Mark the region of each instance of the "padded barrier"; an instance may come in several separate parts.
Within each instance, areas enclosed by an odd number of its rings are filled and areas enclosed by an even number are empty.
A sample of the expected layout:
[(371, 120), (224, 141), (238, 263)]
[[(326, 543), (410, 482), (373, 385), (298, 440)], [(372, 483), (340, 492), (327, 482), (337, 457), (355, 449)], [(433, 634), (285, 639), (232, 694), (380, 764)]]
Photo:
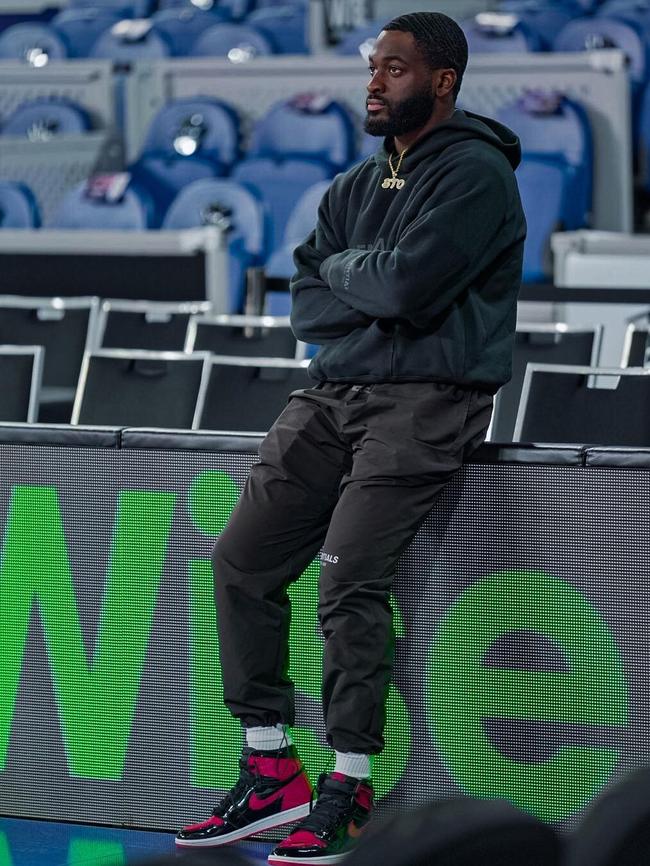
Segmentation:
[[(242, 735), (223, 708), (209, 555), (214, 541), (226, 522), (258, 451), (256, 438), (160, 431), (0, 425), (0, 519), (4, 528), (0, 586), (0, 799), (5, 815), (170, 829), (205, 815), (235, 776)], [(387, 749), (374, 765), (383, 815), (461, 793), (504, 798), (560, 828), (570, 828), (605, 785), (650, 760), (650, 712), (646, 644), (650, 610), (646, 590), (650, 573), (648, 559), (633, 554), (646, 547), (650, 451), (636, 453), (639, 466), (590, 464), (606, 450), (486, 445), (450, 484), (399, 564), (394, 590), (396, 666), (388, 703)], [(319, 705), (321, 649), (316, 614), (318, 564), (313, 564), (290, 592), (294, 602), (291, 672), (298, 690), (297, 742), (312, 777), (329, 765)]]

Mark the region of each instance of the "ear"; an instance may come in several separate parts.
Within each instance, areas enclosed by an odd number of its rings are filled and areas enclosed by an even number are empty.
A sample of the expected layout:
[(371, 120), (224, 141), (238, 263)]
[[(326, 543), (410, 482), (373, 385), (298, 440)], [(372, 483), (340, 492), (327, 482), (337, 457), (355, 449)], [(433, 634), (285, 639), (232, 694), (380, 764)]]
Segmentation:
[(457, 81), (457, 72), (453, 69), (440, 69), (435, 71), (434, 80), (434, 93), (439, 98), (444, 98), (451, 94)]

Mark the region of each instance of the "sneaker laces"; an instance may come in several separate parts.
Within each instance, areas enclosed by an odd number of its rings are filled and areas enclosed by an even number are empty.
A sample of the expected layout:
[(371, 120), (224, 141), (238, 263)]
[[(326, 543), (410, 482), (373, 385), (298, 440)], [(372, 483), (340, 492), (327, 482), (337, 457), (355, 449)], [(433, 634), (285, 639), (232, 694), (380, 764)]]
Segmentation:
[(311, 831), (319, 836), (326, 836), (329, 830), (334, 830), (351, 810), (356, 787), (351, 791), (336, 789), (326, 786), (328, 779), (327, 774), (322, 774), (319, 779), (317, 787), (317, 798), (309, 815), (301, 821), (298, 829)]

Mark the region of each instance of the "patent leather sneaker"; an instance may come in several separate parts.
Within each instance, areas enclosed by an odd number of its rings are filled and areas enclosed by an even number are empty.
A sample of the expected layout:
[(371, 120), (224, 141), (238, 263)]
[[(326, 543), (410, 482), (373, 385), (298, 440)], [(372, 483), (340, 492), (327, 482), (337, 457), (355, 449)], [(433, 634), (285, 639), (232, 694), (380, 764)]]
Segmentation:
[(317, 799), (310, 814), (298, 826), (268, 857), (269, 864), (317, 864), (321, 866), (332, 866), (341, 862), (355, 846), (371, 818), (374, 794), (372, 784), (369, 780), (362, 780), (337, 773), (321, 775), (317, 788)]
[(222, 799), (207, 820), (184, 828), (176, 835), (176, 845), (182, 847), (207, 847), (224, 845), (272, 828), (297, 821), (309, 814), (314, 791), (293, 745), (277, 751), (263, 752), (245, 748), (240, 759), (240, 777), (236, 784)]

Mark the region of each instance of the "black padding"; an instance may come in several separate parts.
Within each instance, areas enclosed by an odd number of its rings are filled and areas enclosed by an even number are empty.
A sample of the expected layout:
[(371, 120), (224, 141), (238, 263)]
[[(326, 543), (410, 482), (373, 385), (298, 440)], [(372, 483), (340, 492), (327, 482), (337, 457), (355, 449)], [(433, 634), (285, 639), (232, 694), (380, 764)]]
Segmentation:
[(60, 426), (56, 425), (30, 424), (21, 425), (11, 424), (0, 424), (0, 444), (24, 444), (44, 446), (50, 445), (74, 447), (85, 447), (114, 449), (120, 447), (120, 440), (121, 428), (111, 427), (78, 427), (65, 424)]
[(630, 469), (650, 469), (650, 449), (624, 448), (591, 448), (586, 450), (585, 455), (585, 465), (597, 467), (618, 467)]
[(484, 444), (474, 452), (467, 462), (490, 464), (498, 463), (521, 464), (573, 465), (580, 466), (584, 464), (585, 451), (582, 447), (555, 445), (517, 444), (501, 444), (496, 442), (484, 443)]
[(29, 420), (28, 416), (34, 363), (34, 354), (0, 354), (0, 422), (25, 422)]
[(370, 830), (346, 861), (349, 866), (377, 866), (383, 864), (394, 866), (557, 866), (561, 862), (562, 842), (556, 832), (549, 826), (516, 808), (508, 802), (499, 800), (481, 800), (467, 797), (435, 802), (424, 807), (398, 816)]
[(569, 842), (566, 866), (646, 866), (650, 861), (650, 768), (646, 767), (629, 774), (621, 781), (607, 789), (593, 804)]
[(645, 367), (648, 349), (650, 341), (650, 332), (647, 330), (637, 329), (633, 331), (629, 355), (627, 362), (627, 367)]
[(291, 328), (281, 326), (270, 328), (245, 328), (211, 322), (198, 321), (194, 347), (194, 351), (209, 351), (217, 355), (252, 357), (272, 357), (295, 358), (297, 342)]
[(257, 454), (263, 438), (252, 434), (242, 434), (238, 436), (230, 436), (212, 432), (196, 432), (148, 429), (127, 428), (122, 432), (121, 445), (123, 449), (179, 451), (177, 450), (220, 452), (240, 452)]
[(102, 339), (102, 348), (158, 350), (159, 351), (183, 351), (190, 313), (171, 313), (163, 320), (152, 321), (148, 319), (145, 311), (110, 310), (107, 315), (106, 325)]

